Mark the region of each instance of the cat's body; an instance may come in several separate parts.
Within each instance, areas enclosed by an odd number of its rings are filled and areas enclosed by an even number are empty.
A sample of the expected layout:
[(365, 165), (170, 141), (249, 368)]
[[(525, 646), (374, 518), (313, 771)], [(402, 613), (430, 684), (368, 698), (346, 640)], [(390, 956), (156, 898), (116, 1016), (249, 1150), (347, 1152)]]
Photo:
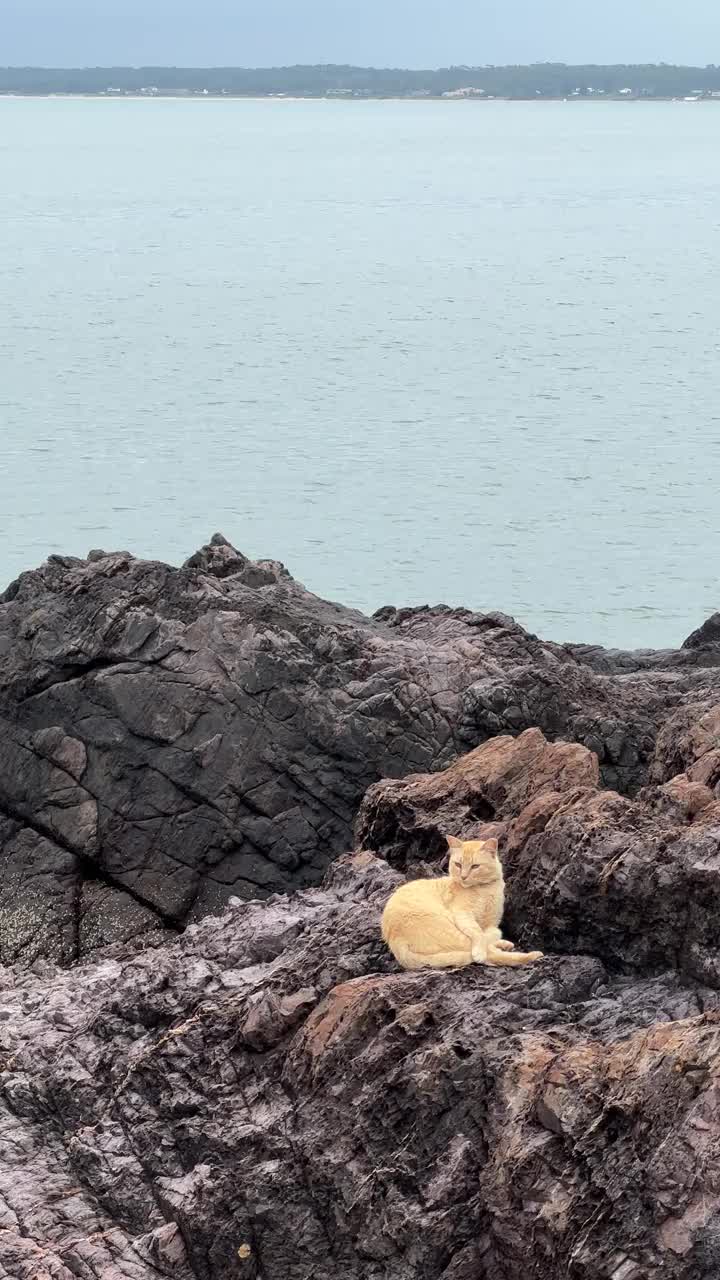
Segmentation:
[(411, 881), (395, 891), (386, 905), (382, 920), (382, 936), (400, 965), (405, 969), (461, 967), (474, 963), (520, 966), (541, 958), (541, 952), (516, 953), (512, 944), (502, 939), (500, 927), (504, 906), (504, 880), (495, 840), (463, 842), (450, 837), (450, 873), (447, 877)]

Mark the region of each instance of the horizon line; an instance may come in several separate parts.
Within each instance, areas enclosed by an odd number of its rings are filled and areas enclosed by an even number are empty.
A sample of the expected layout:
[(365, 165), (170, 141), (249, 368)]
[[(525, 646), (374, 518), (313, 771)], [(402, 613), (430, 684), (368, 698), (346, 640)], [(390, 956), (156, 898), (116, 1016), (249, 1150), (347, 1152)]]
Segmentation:
[(0, 72), (13, 71), (73, 72), (96, 71), (137, 71), (152, 70), (175, 71), (231, 71), (258, 72), (300, 70), (330, 70), (385, 71), (435, 74), (448, 71), (486, 71), (531, 70), (537, 68), (594, 69), (600, 70), (629, 69), (658, 69), (694, 71), (720, 70), (720, 64), (669, 63), (664, 61), (630, 62), (564, 62), (544, 59), (540, 61), (478, 64), (452, 63), (434, 67), (412, 67), (395, 65), (325, 62), (303, 62), (249, 66), (237, 64), (132, 63), (99, 63), (68, 66), (50, 65), (35, 63), (17, 63), (0, 65)]

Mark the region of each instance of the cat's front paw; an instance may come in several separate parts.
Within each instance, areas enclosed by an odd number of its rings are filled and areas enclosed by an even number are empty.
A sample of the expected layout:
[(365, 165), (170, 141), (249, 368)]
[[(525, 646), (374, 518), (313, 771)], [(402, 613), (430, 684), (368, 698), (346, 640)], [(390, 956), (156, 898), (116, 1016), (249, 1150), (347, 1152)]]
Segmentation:
[(544, 953), (537, 951), (533, 951), (528, 954), (528, 962), (534, 962), (544, 958)]
[(485, 945), (477, 945), (472, 948), (471, 956), (472, 954), (472, 963), (485, 964), (487, 961), (487, 949)]
[(494, 943), (494, 947), (498, 950), (503, 951), (514, 951), (514, 943), (506, 939), (500, 939)]

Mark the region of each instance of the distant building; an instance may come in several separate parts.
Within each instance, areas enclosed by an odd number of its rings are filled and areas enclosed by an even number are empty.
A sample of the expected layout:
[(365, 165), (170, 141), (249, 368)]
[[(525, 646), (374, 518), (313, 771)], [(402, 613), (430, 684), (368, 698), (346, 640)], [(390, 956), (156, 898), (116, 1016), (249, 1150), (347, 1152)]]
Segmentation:
[(472, 87), (461, 88), (447, 91), (442, 94), (442, 98), (451, 99), (479, 97), (487, 96), (484, 89)]

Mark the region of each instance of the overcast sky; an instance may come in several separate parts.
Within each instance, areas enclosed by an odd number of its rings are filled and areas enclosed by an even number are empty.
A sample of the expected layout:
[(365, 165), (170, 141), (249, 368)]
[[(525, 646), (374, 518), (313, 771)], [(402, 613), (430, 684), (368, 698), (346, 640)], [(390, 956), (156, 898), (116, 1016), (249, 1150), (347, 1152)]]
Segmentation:
[(0, 65), (66, 66), (144, 64), (267, 66), (294, 63), (348, 62), (365, 65), (432, 67), (445, 65), (543, 61), (596, 62), (664, 61), (701, 64), (720, 63), (720, 0), (0, 0)]

